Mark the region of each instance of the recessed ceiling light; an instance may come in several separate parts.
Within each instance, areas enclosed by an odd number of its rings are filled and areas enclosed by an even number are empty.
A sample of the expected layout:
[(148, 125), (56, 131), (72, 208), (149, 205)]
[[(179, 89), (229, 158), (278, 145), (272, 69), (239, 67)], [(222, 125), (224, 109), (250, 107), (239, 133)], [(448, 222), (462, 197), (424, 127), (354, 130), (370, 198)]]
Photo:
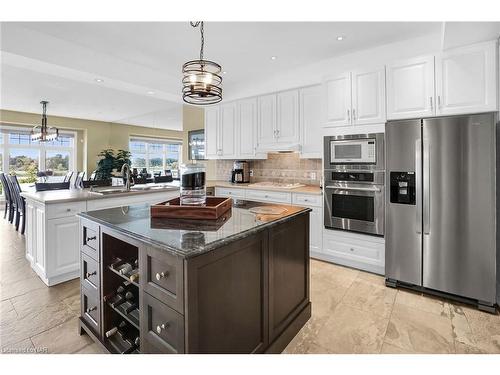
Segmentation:
[(99, 78), (96, 78), (95, 81), (99, 83), (105, 82), (104, 81), (104, 80)]
[(226, 71), (221, 72), (225, 75), (226, 73), (227, 75), (227, 71)]
[(152, 95), (156, 94), (155, 93), (154, 91), (148, 91), (147, 94)]
[(336, 40), (337, 38), (337, 41), (341, 41), (345, 39), (345, 37), (343, 36), (337, 36)]
[(271, 56), (271, 60), (276, 60), (277, 57), (275, 56)]

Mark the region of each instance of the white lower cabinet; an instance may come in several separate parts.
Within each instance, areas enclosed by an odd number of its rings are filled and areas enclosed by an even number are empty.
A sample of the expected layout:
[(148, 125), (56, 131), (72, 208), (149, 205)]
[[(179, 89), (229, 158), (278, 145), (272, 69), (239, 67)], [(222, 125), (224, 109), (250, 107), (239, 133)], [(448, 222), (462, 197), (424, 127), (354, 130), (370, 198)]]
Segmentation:
[(75, 276), (75, 271), (79, 271), (80, 265), (79, 252), (72, 249), (79, 249), (79, 218), (75, 216), (70, 217), (65, 217), (47, 220), (47, 226), (46, 230), (49, 235), (47, 237), (47, 248), (51, 250), (51, 255), (47, 257), (48, 262), (46, 270), (47, 279), (57, 281), (57, 279)]
[(355, 268), (379, 274), (384, 275), (385, 271), (385, 242), (384, 238), (373, 236), (325, 228), (323, 231), (323, 248), (322, 253), (313, 256), (320, 259)]

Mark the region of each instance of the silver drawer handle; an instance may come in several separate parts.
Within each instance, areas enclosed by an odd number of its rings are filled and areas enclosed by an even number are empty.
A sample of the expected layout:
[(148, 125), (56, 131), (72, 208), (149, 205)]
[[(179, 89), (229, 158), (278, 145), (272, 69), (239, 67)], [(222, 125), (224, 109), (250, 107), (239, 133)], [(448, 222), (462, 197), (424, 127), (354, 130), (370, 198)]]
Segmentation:
[(156, 330), (157, 333), (160, 334), (161, 334), (162, 331), (167, 329), (167, 327), (168, 329), (170, 325), (167, 321), (167, 323), (164, 323), (160, 325), (157, 325)]
[(350, 248), (351, 253), (353, 250), (354, 252), (354, 248)]
[(325, 188), (329, 189), (346, 190), (361, 191), (380, 192), (381, 190), (378, 188), (372, 188), (354, 187), (344, 187), (328, 185), (329, 186), (325, 186)]
[(169, 274), (168, 272), (163, 272), (159, 273), (156, 273), (155, 278), (156, 276), (157, 281), (159, 281), (163, 278), (167, 278)]
[(91, 273), (87, 272), (85, 275), (86, 280), (87, 279), (92, 276), (96, 275), (96, 271), (95, 271)]
[(97, 309), (97, 306), (95, 306), (91, 308), (87, 308), (86, 311), (87, 314)]

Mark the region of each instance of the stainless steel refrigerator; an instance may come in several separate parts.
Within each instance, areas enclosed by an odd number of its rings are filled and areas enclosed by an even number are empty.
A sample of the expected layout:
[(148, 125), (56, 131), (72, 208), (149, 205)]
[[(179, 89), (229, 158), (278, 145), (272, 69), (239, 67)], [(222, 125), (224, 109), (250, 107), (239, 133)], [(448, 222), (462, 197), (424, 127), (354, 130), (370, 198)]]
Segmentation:
[(496, 246), (496, 127), (497, 117), (495, 113), (473, 115), (394, 121), (389, 121), (386, 126), (386, 284), (392, 286), (399, 284), (451, 294), (476, 300), (480, 308), (491, 310), (498, 298), (497, 291), (499, 261)]

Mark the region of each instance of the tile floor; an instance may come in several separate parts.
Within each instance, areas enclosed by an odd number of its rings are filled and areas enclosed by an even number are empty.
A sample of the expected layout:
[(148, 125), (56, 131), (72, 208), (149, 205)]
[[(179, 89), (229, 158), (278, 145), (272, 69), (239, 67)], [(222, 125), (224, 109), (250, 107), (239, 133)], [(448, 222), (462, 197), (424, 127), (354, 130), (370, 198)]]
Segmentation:
[[(360, 271), (312, 260), (311, 265), (311, 287), (312, 317), (286, 349), (286, 353), (500, 353), (500, 316), (488, 314), (469, 307), (441, 299), (401, 290), (386, 288), (382, 277)], [(3, 353), (23, 352), (60, 353), (101, 353), (100, 348), (86, 335), (78, 336), (79, 296), (79, 280), (74, 280), (49, 288), (42, 283), (31, 269), (24, 257), (24, 237), (18, 234), (8, 222), (0, 218), (0, 345)]]

